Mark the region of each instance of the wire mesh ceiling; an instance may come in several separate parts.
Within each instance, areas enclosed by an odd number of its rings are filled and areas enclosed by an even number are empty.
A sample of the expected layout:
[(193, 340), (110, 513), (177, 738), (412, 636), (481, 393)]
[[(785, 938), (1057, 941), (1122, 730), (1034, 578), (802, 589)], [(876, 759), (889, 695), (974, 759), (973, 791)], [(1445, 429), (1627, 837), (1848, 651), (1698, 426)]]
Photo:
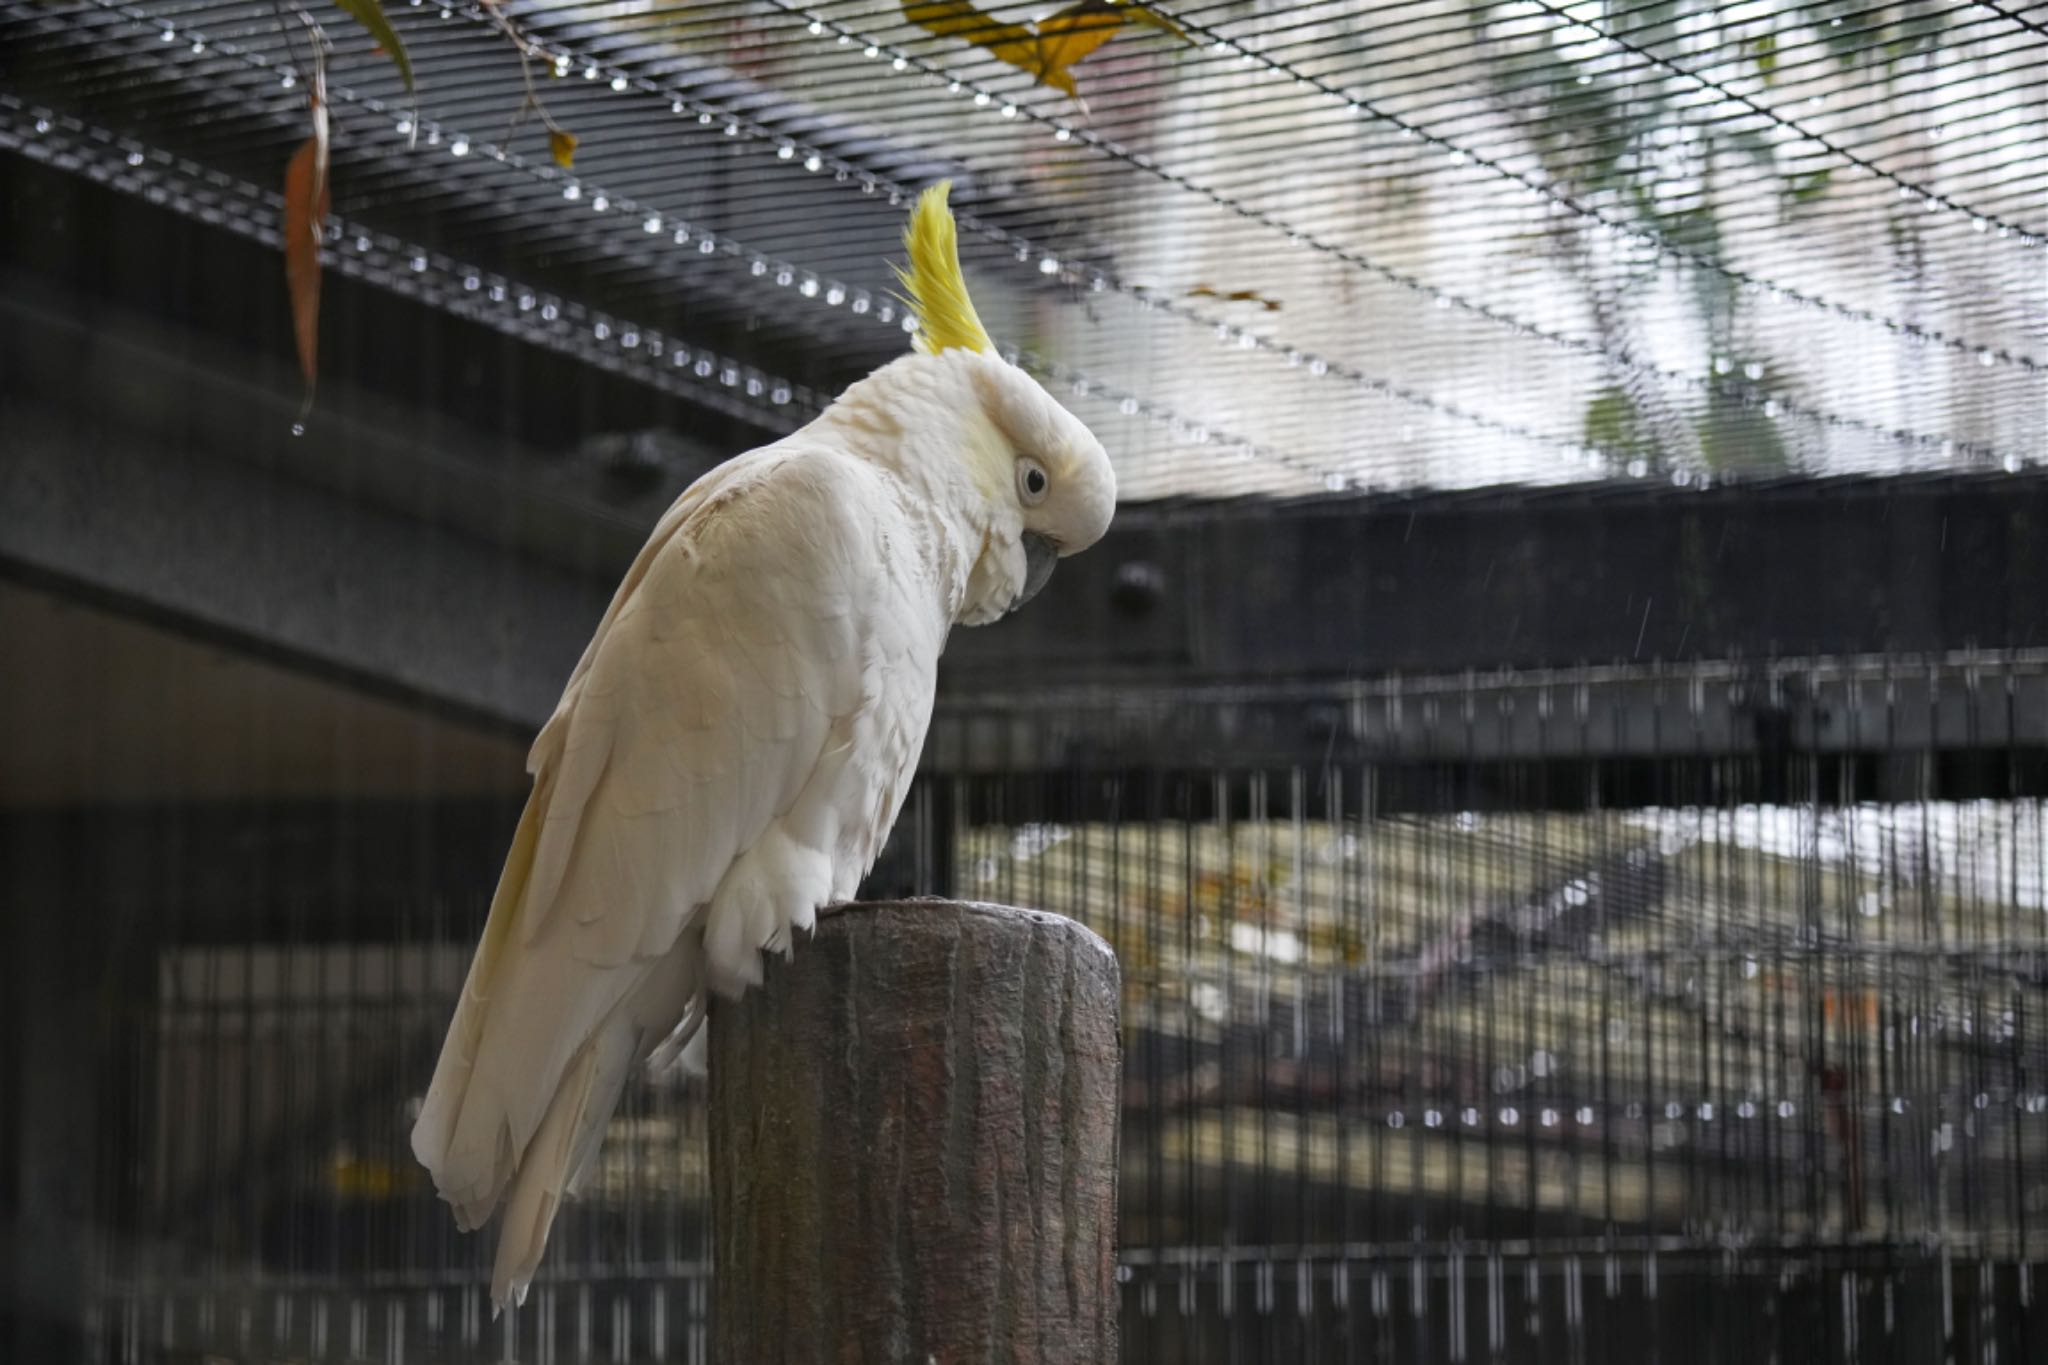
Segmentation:
[[(389, 9), (418, 81), (415, 96), (362, 29), (323, 4), (334, 133), (332, 265), (783, 430), (905, 343), (887, 269), (908, 192), (951, 175), (970, 273), (993, 331), (1105, 438), (1131, 498), (1659, 477), (1690, 483), (1762, 474), (2022, 466), (2048, 454), (2048, 4), (1935, 4), (1165, 3), (1068, 70), (1073, 97), (977, 30), (1044, 11), (886, 0), (411, 5)], [(156, 0), (0, 0), (0, 144), (273, 241), (283, 165), (307, 130), (308, 38), (287, 5)], [(545, 119), (533, 116), (509, 25), (526, 38)], [(580, 140), (572, 168), (550, 160), (547, 121)]]

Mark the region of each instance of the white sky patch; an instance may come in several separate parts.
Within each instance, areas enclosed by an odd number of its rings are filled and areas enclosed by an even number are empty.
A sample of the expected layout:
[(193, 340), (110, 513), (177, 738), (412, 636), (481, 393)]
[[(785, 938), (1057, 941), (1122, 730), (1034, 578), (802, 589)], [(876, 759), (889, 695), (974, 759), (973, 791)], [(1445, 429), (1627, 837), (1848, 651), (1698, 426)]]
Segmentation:
[(1830, 811), (1754, 804), (1723, 810), (1647, 810), (1629, 818), (1631, 824), (1661, 832), (1667, 840), (1712, 842), (1789, 858), (1810, 857), (1893, 884), (1930, 885), (1952, 894), (2036, 910), (2048, 909), (2048, 821), (2039, 802), (1987, 802), (1865, 805)]
[(1236, 951), (1252, 955), (1262, 955), (1273, 961), (1285, 964), (1299, 963), (1304, 958), (1304, 946), (1300, 937), (1293, 932), (1252, 923), (1235, 922), (1229, 928), (1231, 946)]

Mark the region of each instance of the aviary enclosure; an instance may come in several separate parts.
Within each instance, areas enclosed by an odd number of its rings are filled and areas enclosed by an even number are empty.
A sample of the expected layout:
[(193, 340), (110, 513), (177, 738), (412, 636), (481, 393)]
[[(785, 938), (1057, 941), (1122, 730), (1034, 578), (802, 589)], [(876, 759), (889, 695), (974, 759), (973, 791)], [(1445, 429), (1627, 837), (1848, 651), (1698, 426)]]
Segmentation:
[[(791, 430), (907, 342), (888, 267), (909, 195), (948, 175), (988, 327), (1104, 439), (1123, 489), (1117, 526), (1012, 621), (954, 636), (917, 786), (868, 892), (990, 899), (1074, 916), (1115, 946), (1124, 984), (1119, 1287), (1125, 1361), (2031, 1361), (2048, 1345), (2048, 251), (2048, 6), (2017, 4), (1083, 3), (1060, 9), (871, 0), (337, 5), (0, 0), (0, 630), (0, 884), (7, 888), (0, 1203), (10, 1281), (0, 1346), (13, 1360), (705, 1361), (711, 1274), (703, 1083), (670, 1077), (636, 1085), (522, 1312), (491, 1319), (482, 1242), (455, 1233), (404, 1142), (526, 787), (521, 758), (632, 551), (677, 489), (712, 463)], [(329, 128), (315, 358), (281, 249), (317, 88)]]

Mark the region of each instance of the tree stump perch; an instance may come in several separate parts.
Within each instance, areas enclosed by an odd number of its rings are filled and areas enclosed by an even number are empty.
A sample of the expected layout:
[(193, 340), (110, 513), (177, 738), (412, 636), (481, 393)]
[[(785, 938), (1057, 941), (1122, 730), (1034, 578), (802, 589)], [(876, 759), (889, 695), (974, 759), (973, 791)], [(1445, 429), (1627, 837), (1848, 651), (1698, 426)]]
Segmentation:
[(827, 914), (788, 964), (771, 958), (764, 987), (737, 1001), (715, 1001), (709, 1026), (714, 1254), (713, 1360), (720, 1365), (905, 1361), (918, 1365), (1110, 1365), (1116, 1359), (1115, 1202), (1120, 1085), (1119, 974), (1111, 949), (1089, 930), (1059, 916), (995, 906), (934, 900), (852, 905)]

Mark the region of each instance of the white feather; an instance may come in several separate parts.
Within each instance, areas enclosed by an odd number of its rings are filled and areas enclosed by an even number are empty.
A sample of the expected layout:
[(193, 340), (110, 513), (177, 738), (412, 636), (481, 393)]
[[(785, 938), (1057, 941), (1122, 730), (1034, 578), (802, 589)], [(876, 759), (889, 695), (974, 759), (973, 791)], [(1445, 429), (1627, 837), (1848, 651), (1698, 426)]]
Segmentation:
[(957, 351), (902, 359), (855, 386), (804, 432), (726, 464), (688, 489), (663, 517), (625, 578), (528, 758), (535, 780), (411, 1142), (466, 1230), (505, 1208), (492, 1289), (498, 1305), (521, 1296), (540, 1262), (555, 1212), (590, 1174), (607, 1123), (635, 1067), (647, 1059), (702, 1070), (706, 990), (735, 994), (760, 980), (762, 950), (789, 951), (823, 904), (851, 896), (895, 822), (930, 720), (938, 658), (952, 624), (999, 617), (1022, 587), (1024, 514), (1013, 493), (1015, 452), (1028, 449), (1052, 467), (1059, 492), (1032, 511), (1038, 530), (1072, 551), (1102, 535), (1114, 504), (1114, 480), (1099, 444), (1028, 377), (993, 357)]
[(537, 782), (414, 1136), (414, 1149), (467, 1229), (507, 1206), (492, 1291), (499, 1304), (516, 1297), (537, 1266), (555, 1211), (595, 1149), (633, 1067), (678, 1030), (708, 984), (730, 993), (759, 980), (762, 948), (788, 949), (792, 928), (859, 880), (879, 845), (872, 822), (893, 820), (926, 726), (948, 618), (929, 567), (884, 556), (873, 531), (895, 529), (902, 544), (915, 511), (882, 470), (849, 456), (796, 443), (742, 457), (680, 498), (634, 566), (532, 752)]

